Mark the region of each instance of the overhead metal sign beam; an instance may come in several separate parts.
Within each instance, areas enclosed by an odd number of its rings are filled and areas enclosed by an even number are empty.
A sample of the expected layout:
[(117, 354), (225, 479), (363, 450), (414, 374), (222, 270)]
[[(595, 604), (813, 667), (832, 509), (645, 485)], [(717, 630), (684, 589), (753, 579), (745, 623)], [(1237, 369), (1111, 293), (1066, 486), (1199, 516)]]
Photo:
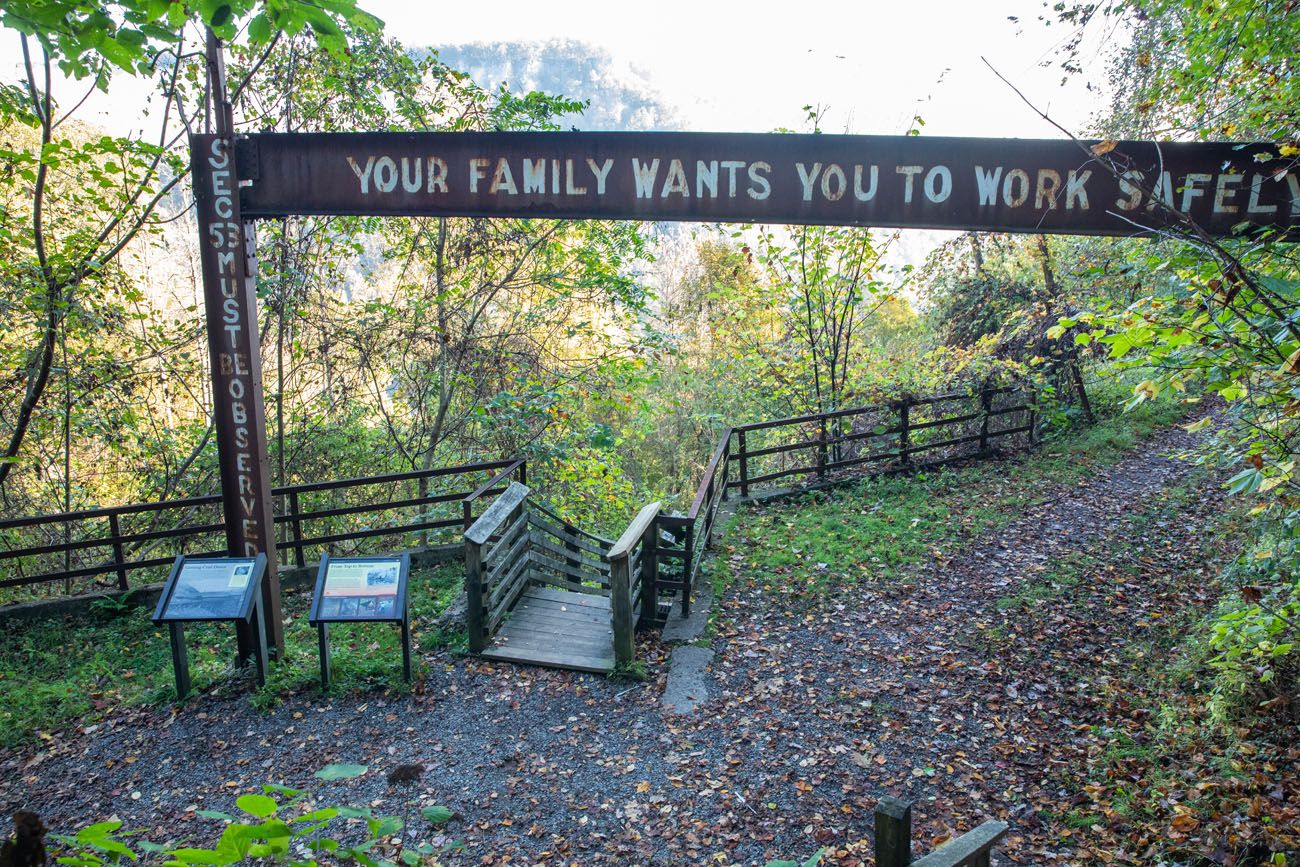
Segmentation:
[(377, 133), (257, 134), (239, 138), (237, 153), (245, 220), (297, 214), (575, 218), (835, 225), (1132, 236), (1186, 225), (1185, 216), (1210, 235), (1225, 236), (1250, 228), (1274, 229), (1293, 237), (1300, 231), (1300, 167), (1271, 144), (1117, 142), (838, 135), (578, 132), (514, 132), (506, 133)]

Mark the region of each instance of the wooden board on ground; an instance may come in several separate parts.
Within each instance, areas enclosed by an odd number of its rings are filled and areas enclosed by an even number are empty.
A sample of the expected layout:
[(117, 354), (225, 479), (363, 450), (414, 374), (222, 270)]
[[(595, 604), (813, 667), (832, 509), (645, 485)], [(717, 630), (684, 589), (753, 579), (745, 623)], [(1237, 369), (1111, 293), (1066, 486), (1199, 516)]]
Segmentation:
[(552, 588), (530, 587), (523, 594), (482, 653), (483, 657), (496, 660), (608, 674), (614, 667), (612, 623), (609, 598), (570, 592)]

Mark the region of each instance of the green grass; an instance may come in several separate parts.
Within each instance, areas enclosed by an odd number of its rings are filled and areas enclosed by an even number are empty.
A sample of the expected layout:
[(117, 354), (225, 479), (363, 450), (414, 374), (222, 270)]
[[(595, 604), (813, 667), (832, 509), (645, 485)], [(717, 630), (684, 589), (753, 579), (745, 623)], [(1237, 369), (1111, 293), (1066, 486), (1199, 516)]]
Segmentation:
[[(74, 724), (89, 725), (114, 708), (167, 703), (175, 698), (168, 632), (151, 624), (148, 608), (101, 606), (87, 615), (13, 624), (0, 638), (0, 746), (9, 747)], [(332, 693), (371, 688), (402, 690), (400, 632), (391, 624), (335, 624), (329, 630), (333, 669)], [(310, 590), (302, 589), (285, 593), (286, 651), (283, 660), (273, 663), (267, 685), (251, 694), (254, 706), (272, 707), (288, 692), (320, 688), (316, 630), (307, 624)], [(412, 572), (410, 581), (414, 652), (464, 645), (464, 632), (446, 632), (433, 627), (421, 630), (420, 623), (442, 613), (461, 590), (461, 566), (453, 565)], [(192, 624), (185, 629), (194, 690), (245, 691), (252, 687), (232, 665), (235, 651), (234, 630), (230, 624)], [(419, 671), (417, 654), (413, 659), (416, 677)]]
[[(1028, 506), (1043, 500), (1049, 490), (1077, 483), (1101, 468), (1117, 462), (1152, 434), (1173, 424), (1187, 413), (1188, 405), (1167, 399), (1144, 404), (1127, 413), (1105, 417), (1095, 426), (1075, 428), (1049, 440), (1021, 461), (988, 461), (956, 469), (940, 469), (907, 475), (882, 475), (857, 483), (748, 509), (724, 534), (721, 552), (713, 566), (715, 589), (720, 591), (741, 572), (768, 592), (816, 598), (831, 589), (863, 581), (906, 580), (910, 568), (944, 553), (961, 539), (1010, 523)], [(1058, 564), (1062, 571), (1055, 576), (1056, 590), (1049, 586), (1030, 590), (1025, 598), (1007, 597), (1006, 606), (1028, 604), (1054, 595), (1078, 580), (1079, 564)], [(732, 561), (727, 550), (744, 553), (742, 561)]]

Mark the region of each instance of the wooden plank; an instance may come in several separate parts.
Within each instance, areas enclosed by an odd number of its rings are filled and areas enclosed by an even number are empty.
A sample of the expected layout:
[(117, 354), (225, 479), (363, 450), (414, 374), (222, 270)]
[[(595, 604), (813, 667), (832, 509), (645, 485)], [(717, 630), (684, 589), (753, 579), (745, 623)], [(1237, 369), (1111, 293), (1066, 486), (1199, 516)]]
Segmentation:
[(990, 820), (926, 856), (912, 862), (912, 867), (957, 867), (971, 860), (988, 854), (996, 844), (1008, 831), (1008, 824)]
[(527, 559), (520, 559), (518, 566), (518, 571), (510, 576), (497, 588), (500, 592), (494, 592), (490, 601), (485, 607), (489, 611), (486, 624), (489, 634), (495, 629), (502, 618), (515, 603), (523, 589), (528, 585)]
[(579, 654), (568, 653), (561, 649), (503, 648), (486, 649), (481, 655), (486, 658), (518, 664), (525, 664), (573, 670), (606, 675), (614, 669), (614, 657), (587, 653)]
[(603, 557), (607, 547), (593, 541), (580, 531), (575, 534), (568, 533), (561, 527), (534, 514), (529, 517), (530, 524), (566, 542), (570, 542), (585, 551), (599, 557)]
[(484, 561), (490, 564), (497, 561), (501, 552), (513, 548), (521, 533), (526, 533), (527, 527), (527, 522), (522, 514), (518, 520), (504, 533), (500, 535), (484, 557)]
[(530, 492), (530, 488), (513, 481), (503, 494), (496, 498), (472, 526), (465, 533), (465, 537), (478, 544), (484, 544), (517, 506), (523, 503)]
[(660, 510), (660, 502), (654, 502), (643, 507), (608, 552), (607, 557), (610, 561), (627, 554), (632, 548), (643, 536), (647, 526), (654, 521)]
[(530, 538), (533, 542), (535, 554), (538, 549), (555, 555), (555, 559), (562, 560), (569, 569), (586, 569), (602, 575), (608, 574), (608, 564), (582, 556), (578, 552), (567, 549), (553, 542), (545, 536), (536, 532), (530, 532)]
[[(612, 541), (596, 534), (579, 529), (575, 527), (575, 532), (584, 537), (596, 543), (600, 546), (606, 548), (613, 544)], [(568, 522), (540, 503), (534, 503), (533, 506), (536, 511), (546, 515), (559, 524), (566, 524)]]
[(515, 540), (510, 549), (494, 557), (490, 555), (485, 558), (487, 565), (485, 584), (492, 586), (497, 582), (501, 575), (511, 572), (519, 561), (528, 559), (528, 550), (529, 540), (526, 534)]
[[(597, 622), (608, 622), (611, 609), (607, 606), (594, 606), (581, 604), (581, 600), (594, 597), (562, 591), (569, 599), (563, 600), (534, 596), (537, 591), (551, 588), (540, 588), (533, 585), (520, 603), (538, 612), (565, 615), (578, 616)], [(603, 601), (605, 597), (595, 597)]]
[(609, 591), (605, 588), (591, 584), (582, 584), (557, 573), (546, 571), (542, 569), (534, 568), (531, 574), (534, 581), (558, 590), (562, 592), (569, 592), (597, 597), (606, 597)]
[(490, 644), (498, 647), (508, 642), (515, 646), (530, 646), (544, 649), (569, 647), (582, 651), (604, 654), (612, 652), (612, 634), (606, 629), (603, 633), (591, 628), (571, 628), (567, 631), (558, 631), (547, 624), (536, 624), (532, 626), (516, 623), (512, 620), (504, 626)]
[(609, 614), (601, 614), (585, 610), (566, 609), (558, 607), (549, 607), (541, 603), (524, 601), (517, 604), (510, 617), (510, 623), (542, 624), (559, 628), (568, 628), (569, 624), (578, 623), (585, 629), (594, 629), (609, 630), (611, 621)]
[(606, 612), (610, 611), (610, 603), (608, 598), (604, 596), (595, 596), (577, 595), (567, 591), (557, 590), (549, 588), (537, 587), (531, 589), (529, 596), (535, 599), (546, 599), (569, 605), (580, 605)]

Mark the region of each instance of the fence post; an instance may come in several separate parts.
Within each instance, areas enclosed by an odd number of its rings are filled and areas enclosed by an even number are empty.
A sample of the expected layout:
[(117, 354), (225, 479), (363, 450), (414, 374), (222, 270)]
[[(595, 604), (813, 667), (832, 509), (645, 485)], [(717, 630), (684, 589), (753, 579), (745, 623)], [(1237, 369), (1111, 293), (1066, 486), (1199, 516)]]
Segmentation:
[(483, 608), (482, 573), (483, 567), (482, 560), (483, 546), (466, 538), (465, 547), (466, 577), (465, 581), (466, 597), (466, 623), (470, 650), (474, 653), (481, 653), (486, 648), (485, 621)]
[(526, 486), (527, 484), (527, 466), (526, 461), (521, 461), (521, 462), (518, 468), (518, 479), (519, 483)]
[(1036, 389), (1030, 387), (1027, 392), (1029, 410), (1028, 421), (1028, 441), (1031, 448), (1036, 442)]
[(988, 442), (990, 418), (991, 406), (991, 391), (987, 388), (981, 389), (981, 407), (982, 415), (979, 444), (979, 449), (982, 454), (988, 450)]
[(817, 464), (817, 474), (819, 479), (824, 479), (826, 475), (827, 453), (828, 442), (827, 419), (823, 415), (820, 420), (820, 427), (818, 443)]
[(911, 460), (908, 452), (909, 444), (909, 428), (910, 400), (905, 398), (898, 402), (899, 424), (899, 460), (901, 464), (908, 464)]
[(694, 523), (687, 525), (684, 549), (685, 557), (683, 569), (682, 606), (682, 617), (688, 617), (690, 613), (694, 575), (694, 558), (695, 538)]
[(129, 589), (127, 574), (125, 567), (125, 561), (124, 548), (121, 541), (121, 531), (119, 519), (117, 512), (113, 512), (109, 514), (110, 526), (110, 531), (113, 539), (112, 546), (118, 581), (119, 589), (124, 591)]
[(634, 655), (634, 642), (631, 612), (629, 559), (631, 555), (630, 551), (611, 560), (611, 601), (615, 662), (618, 667), (625, 667), (632, 662)]
[(301, 525), (299, 517), (300, 511), (298, 496), (296, 491), (289, 491), (289, 502), (291, 519), (290, 523), (293, 535), (295, 558), (296, 565), (300, 568), (305, 568), (305, 561), (302, 543), (302, 536)]
[(884, 797), (878, 804), (875, 810), (875, 843), (877, 867), (908, 867), (911, 863), (911, 804), (891, 797)]
[(746, 448), (746, 433), (743, 429), (738, 432), (738, 454), (740, 463), (739, 467), (740, 485), (741, 495), (743, 499), (749, 497), (749, 489), (748, 456)]
[(658, 552), (657, 548), (659, 528), (657, 515), (655, 520), (650, 522), (641, 541), (643, 549), (642, 559), (641, 620), (647, 627), (656, 619), (657, 609)]

